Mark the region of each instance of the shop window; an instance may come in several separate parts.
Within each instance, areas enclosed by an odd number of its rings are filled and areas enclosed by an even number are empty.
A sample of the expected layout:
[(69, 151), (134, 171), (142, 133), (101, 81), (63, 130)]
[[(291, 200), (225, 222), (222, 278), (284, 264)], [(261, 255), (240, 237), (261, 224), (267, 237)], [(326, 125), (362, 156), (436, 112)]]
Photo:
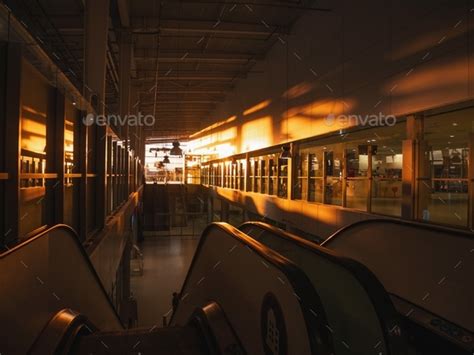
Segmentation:
[(294, 188), (294, 199), (303, 200), (307, 200), (308, 198), (308, 150), (301, 150), (300, 154), (295, 158), (296, 168), (296, 180)]
[(276, 195), (277, 193), (277, 181), (278, 183), (277, 174), (277, 159), (275, 155), (276, 154), (273, 154), (269, 156), (268, 164), (269, 184), (269, 189), (268, 194), (271, 195)]
[(239, 180), (239, 188), (242, 192), (243, 191), (245, 190), (245, 185), (246, 167), (246, 160), (244, 159), (238, 161)]
[(324, 156), (326, 176), (325, 183), (325, 192), (324, 201), (326, 204), (337, 205), (342, 205), (342, 200), (343, 168), (343, 149), (342, 144), (335, 144), (323, 148), (324, 150)]
[(468, 109), (425, 118), (424, 125), (424, 140), (421, 144), (420, 161), (418, 208), (417, 214), (419, 219), (433, 222), (468, 227), (468, 188), (469, 137), (472, 130), (474, 109)]
[(288, 172), (289, 164), (289, 159), (278, 159), (278, 197), (285, 198), (289, 197), (288, 196), (288, 180), (289, 170)]
[(372, 149), (371, 154), (372, 168), (371, 212), (375, 213), (399, 217), (401, 216), (402, 196), (402, 174), (403, 164), (402, 143), (406, 136), (406, 126), (404, 122), (391, 127), (385, 127), (382, 129), (371, 130), (371, 139)]
[(346, 144), (345, 150), (346, 172), (345, 191), (346, 203), (346, 207), (367, 211), (367, 205), (369, 182), (368, 178), (369, 160), (369, 153), (372, 147), (370, 140), (365, 141), (356, 141)]
[(308, 151), (308, 165), (309, 173), (308, 196), (308, 200), (312, 202), (316, 202), (323, 203), (323, 185), (324, 173), (323, 169), (324, 165), (324, 150), (321, 146), (317, 148), (313, 148)]

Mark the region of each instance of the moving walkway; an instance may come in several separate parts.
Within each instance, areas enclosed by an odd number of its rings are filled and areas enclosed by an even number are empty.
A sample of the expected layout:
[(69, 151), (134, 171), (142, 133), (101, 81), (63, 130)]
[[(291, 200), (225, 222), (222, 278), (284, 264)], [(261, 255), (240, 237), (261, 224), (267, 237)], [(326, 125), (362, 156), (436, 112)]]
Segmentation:
[[(408, 347), (420, 354), (473, 354), (473, 285), (472, 280), (474, 241), (471, 234), (419, 224), (389, 220), (369, 220), (343, 228), (325, 241), (320, 246), (262, 222), (248, 222), (238, 228), (248, 235), (292, 261), (306, 273), (320, 293), (323, 304), (328, 313), (329, 324), (342, 333), (346, 332), (360, 351), (371, 344), (364, 344), (363, 334), (375, 334), (375, 330), (380, 332), (384, 329), (365, 329), (363, 323), (357, 328), (357, 320), (344, 316), (344, 312), (355, 315), (353, 303), (362, 300), (365, 293), (372, 301), (372, 307), (366, 307), (358, 316), (369, 320), (386, 311), (398, 326), (395, 333), (403, 332), (408, 340)], [(390, 347), (395, 335), (385, 327), (386, 345)], [(350, 275), (353, 280), (358, 279), (364, 290), (350, 287)], [(339, 273), (328, 274), (336, 269), (328, 269), (329, 264), (339, 264)], [(333, 303), (336, 297), (340, 299), (335, 307)], [(399, 316), (393, 315), (394, 309)], [(340, 351), (345, 350), (339, 345)]]

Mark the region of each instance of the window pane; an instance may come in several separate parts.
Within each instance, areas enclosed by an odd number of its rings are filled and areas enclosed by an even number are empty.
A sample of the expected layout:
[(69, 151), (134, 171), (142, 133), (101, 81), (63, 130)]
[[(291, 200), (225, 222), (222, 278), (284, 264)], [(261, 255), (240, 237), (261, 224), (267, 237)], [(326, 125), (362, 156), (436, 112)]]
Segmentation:
[(262, 160), (261, 163), (261, 193), (267, 193), (267, 173), (266, 164), (266, 160)]
[(371, 138), (367, 139), (368, 131), (356, 132), (353, 136), (354, 141), (350, 142), (345, 145), (346, 176), (346, 180), (345, 184), (346, 188), (345, 192), (346, 196), (346, 207), (360, 210), (367, 211), (367, 206), (369, 183), (367, 178), (368, 174), (368, 163), (369, 151), (376, 147), (372, 145)]
[[(50, 88), (48, 84), (32, 66), (24, 61), (22, 70), (23, 72), (21, 83), (21, 117), (20, 121), (21, 129), (21, 141), (20, 174), (42, 174), (46, 172), (46, 141), (48, 102), (48, 93)], [(19, 230), (19, 239), (21, 240), (30, 233), (46, 224), (45, 199), (46, 180), (41, 178), (31, 178), (25, 179), (20, 177), (20, 190), (19, 213), (20, 217)], [(52, 186), (55, 182), (50, 180)]]
[(278, 196), (283, 198), (287, 198), (288, 188), (287, 184), (288, 180), (288, 159), (279, 159), (279, 171), (278, 192)]
[(255, 188), (254, 182), (255, 166), (255, 162), (253, 158), (250, 158), (249, 165), (249, 170), (248, 183), (249, 185), (247, 190), (251, 192), (254, 191), (254, 186)]
[(294, 159), (296, 159), (297, 173), (297, 180), (295, 184), (294, 191), (294, 198), (299, 199), (306, 200), (308, 197), (308, 155), (307, 150), (302, 150), (299, 155)]
[(337, 144), (326, 147), (325, 154), (326, 183), (325, 190), (325, 203), (335, 205), (342, 205), (342, 169), (343, 153), (342, 144)]
[(277, 164), (275, 156), (271, 156), (269, 160), (269, 177), (270, 181), (269, 184), (269, 192), (267, 192), (271, 195), (276, 195), (277, 191)]
[(310, 178), (309, 185), (309, 201), (321, 203), (323, 202), (323, 179), (321, 178)]
[(474, 109), (467, 109), (426, 118), (424, 123), (425, 131), (424, 137), (425, 141), (422, 148), (420, 172), (419, 195), (419, 202), (418, 219), (445, 224), (468, 226), (468, 181), (467, 177), (469, 152), (469, 135), (472, 129)]
[(365, 179), (348, 180), (346, 184), (346, 207), (366, 211), (367, 209), (368, 190), (369, 184), (369, 180)]
[(394, 216), (401, 216), (402, 196), (402, 170), (403, 166), (402, 143), (406, 136), (406, 124), (403, 122), (394, 126), (371, 130), (372, 136), (376, 141), (372, 143), (372, 192), (371, 211), (375, 213)]

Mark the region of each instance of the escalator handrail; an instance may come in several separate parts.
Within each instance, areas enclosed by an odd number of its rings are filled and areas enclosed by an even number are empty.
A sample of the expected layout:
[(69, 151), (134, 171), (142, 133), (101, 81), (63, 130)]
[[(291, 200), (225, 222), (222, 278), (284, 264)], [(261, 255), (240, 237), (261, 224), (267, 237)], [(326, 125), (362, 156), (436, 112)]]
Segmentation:
[(381, 218), (377, 219), (368, 219), (355, 222), (346, 226), (342, 227), (335, 232), (319, 245), (324, 246), (331, 243), (335, 239), (342, 235), (346, 232), (356, 227), (367, 224), (388, 223), (409, 227), (423, 229), (431, 231), (436, 232), (446, 233), (454, 236), (472, 239), (474, 235), (474, 233), (468, 231), (447, 227), (412, 221), (407, 221), (396, 219)]
[[(326, 340), (329, 348), (327, 354), (334, 354), (334, 346), (332, 342), (332, 338), (326, 326), (328, 323), (325, 311), (322, 305), (319, 295), (310, 282), (305, 273), (300, 270), (294, 263), (257, 241), (231, 225), (224, 222), (213, 222), (206, 227), (203, 232), (179, 295), (183, 295), (185, 291), (188, 287), (192, 272), (200, 256), (201, 250), (211, 230), (217, 228), (231, 236), (238, 242), (257, 254), (269, 264), (281, 271), (287, 278), (298, 297), (300, 305), (305, 305), (313, 310), (318, 314), (318, 318), (313, 317), (310, 312), (302, 312), (304, 317), (312, 351), (317, 347), (315, 338), (316, 332), (311, 331), (315, 323), (319, 325), (321, 338)], [(173, 324), (174, 318), (177, 312), (174, 312), (169, 323)], [(179, 310), (179, 302), (177, 308)]]
[(326, 259), (339, 265), (350, 272), (359, 282), (367, 294), (374, 307), (375, 312), (381, 324), (386, 343), (391, 348), (394, 344), (388, 340), (393, 327), (386, 324), (386, 319), (391, 320), (393, 324), (401, 326), (402, 323), (401, 318), (394, 306), (389, 294), (373, 272), (360, 262), (341, 255), (334, 251), (323, 247), (317, 244), (263, 222), (255, 221), (251, 221), (242, 224), (239, 229), (248, 226), (263, 229), (281, 238), (296, 244)]
[[(47, 238), (47, 235), (53, 231), (58, 230), (64, 230), (68, 233), (65, 234), (70, 237), (73, 241), (82, 255), (86, 264), (94, 279), (96, 280), (103, 295), (107, 301), (118, 323), (123, 330), (125, 327), (110, 299), (95, 268), (92, 264), (88, 255), (87, 254), (80, 241), (77, 232), (73, 228), (67, 225), (63, 224), (57, 224), (41, 232), (1, 254), (0, 255), (0, 259), (5, 258), (33, 242), (41, 238)], [(80, 309), (75, 311), (81, 311)]]

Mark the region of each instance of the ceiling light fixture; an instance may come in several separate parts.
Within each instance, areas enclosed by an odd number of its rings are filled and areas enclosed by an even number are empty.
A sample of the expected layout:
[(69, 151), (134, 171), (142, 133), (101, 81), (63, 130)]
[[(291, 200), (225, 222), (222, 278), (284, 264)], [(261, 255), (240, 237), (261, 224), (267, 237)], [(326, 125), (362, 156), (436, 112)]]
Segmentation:
[(170, 161), (168, 155), (165, 155), (163, 160), (162, 163), (165, 164), (170, 164)]
[(177, 141), (175, 141), (172, 143), (173, 147), (170, 151), (170, 155), (177, 156), (182, 156), (183, 152), (181, 148), (180, 147), (180, 143)]

